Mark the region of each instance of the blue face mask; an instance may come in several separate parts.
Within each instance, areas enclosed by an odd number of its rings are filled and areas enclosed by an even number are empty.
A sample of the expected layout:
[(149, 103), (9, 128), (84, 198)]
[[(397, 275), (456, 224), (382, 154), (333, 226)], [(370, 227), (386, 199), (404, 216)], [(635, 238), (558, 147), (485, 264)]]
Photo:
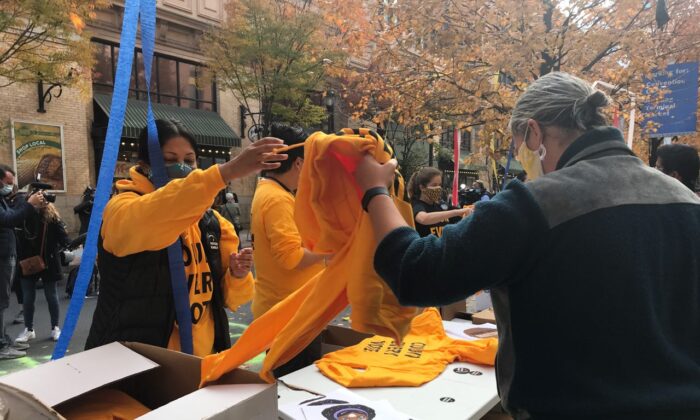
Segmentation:
[[(184, 163), (174, 163), (165, 165), (166, 174), (169, 180), (184, 178), (188, 175), (193, 171), (192, 167)], [(153, 172), (149, 171), (148, 175), (148, 179), (151, 180), (153, 176)]]
[(166, 171), (167, 175), (170, 180), (175, 179), (184, 178), (188, 175), (193, 171), (192, 167), (184, 163), (175, 163), (173, 164), (166, 165)]
[(13, 185), (7, 184), (0, 188), (0, 196), (7, 196), (11, 194), (13, 190)]

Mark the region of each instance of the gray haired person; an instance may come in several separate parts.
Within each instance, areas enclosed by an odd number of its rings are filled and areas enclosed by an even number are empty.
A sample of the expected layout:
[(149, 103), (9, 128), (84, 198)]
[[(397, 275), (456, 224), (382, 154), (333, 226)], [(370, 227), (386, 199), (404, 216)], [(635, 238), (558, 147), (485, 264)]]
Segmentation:
[(428, 306), (449, 304), (483, 289), (490, 289), (498, 324), (499, 346), (496, 365), (499, 391), (504, 407), (517, 419), (700, 419), (700, 199), (680, 183), (647, 166), (625, 145), (621, 132), (607, 124), (602, 110), (609, 100), (585, 81), (565, 73), (551, 73), (534, 81), (516, 103), (510, 124), (519, 159), (532, 181), (525, 184), (515, 180), (490, 201), (478, 204), (471, 216), (444, 228), (442, 237), (421, 237), (406, 225), (384, 188), (392, 180), (396, 162), (381, 165), (368, 156), (361, 162), (354, 177), (364, 193), (363, 204), (369, 214), (377, 241), (375, 268), (404, 305)]

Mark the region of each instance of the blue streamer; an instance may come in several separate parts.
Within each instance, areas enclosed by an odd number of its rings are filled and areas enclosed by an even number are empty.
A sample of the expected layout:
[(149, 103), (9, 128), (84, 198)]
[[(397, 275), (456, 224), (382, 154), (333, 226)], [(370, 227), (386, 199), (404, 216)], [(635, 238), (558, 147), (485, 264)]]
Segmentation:
[[(109, 120), (96, 191), (81, 263), (61, 335), (52, 355), (52, 360), (60, 359), (65, 355), (75, 330), (95, 263), (97, 251), (97, 243), (102, 222), (103, 213), (111, 192), (114, 172), (118, 154), (127, 102), (140, 12), (146, 84), (149, 92), (147, 123), (149, 143), (149, 156), (155, 187), (162, 187), (168, 180), (160, 147), (150, 97), (150, 83), (155, 35), (156, 11), (155, 0), (126, 0), (121, 34), (119, 55)], [(182, 247), (179, 238), (168, 250), (171, 277), (181, 344), (181, 351), (192, 354), (193, 350), (191, 316), (189, 310), (189, 295), (182, 257)]]
[(81, 263), (74, 287), (73, 293), (63, 326), (63, 330), (52, 355), (53, 361), (62, 358), (65, 354), (74, 333), (92, 273), (96, 258), (98, 238), (104, 210), (110, 196), (121, 136), (128, 95), (135, 44), (139, 12), (139, 0), (126, 0), (125, 6), (117, 67), (110, 115), (94, 201)]
[[(151, 103), (150, 85), (155, 35), (156, 13), (155, 0), (141, 0), (141, 26), (142, 42), (148, 102), (147, 124), (149, 157), (151, 169), (151, 179), (157, 189), (163, 186), (168, 182), (163, 156), (161, 151)], [(179, 238), (167, 250), (169, 262), (171, 284), (173, 293), (175, 311), (180, 341), (180, 351), (193, 355), (192, 320), (190, 310), (189, 293), (183, 258), (183, 247)]]

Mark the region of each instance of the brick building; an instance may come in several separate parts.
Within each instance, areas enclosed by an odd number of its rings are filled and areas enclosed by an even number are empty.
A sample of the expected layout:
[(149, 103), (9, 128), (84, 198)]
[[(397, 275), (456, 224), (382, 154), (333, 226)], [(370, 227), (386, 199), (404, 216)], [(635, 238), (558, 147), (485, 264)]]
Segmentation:
[[(224, 19), (224, 0), (157, 0), (158, 13), (154, 63), (151, 89), (156, 117), (178, 119), (193, 132), (199, 143), (199, 166), (204, 168), (228, 160), (242, 146), (246, 146), (246, 126), (252, 125), (250, 121), (241, 121), (240, 105), (231, 93), (219, 90), (214, 80), (205, 84), (206, 73), (199, 45), (202, 33), (213, 25), (219, 25)], [(86, 93), (73, 88), (63, 88), (62, 95), (45, 104), (45, 113), (37, 112), (39, 99), (37, 85), (15, 84), (0, 89), (0, 162), (13, 165), (12, 121), (62, 127), (63, 179), (64, 189), (57, 192), (56, 204), (71, 232), (77, 232), (78, 220), (72, 209), (80, 200), (85, 186), (95, 186), (107, 126), (123, 11), (123, 1), (114, 1), (110, 8), (98, 11), (96, 18), (88, 25), (96, 51), (96, 62), (92, 75), (92, 88)], [(145, 93), (140, 44), (137, 40), (130, 93), (115, 178), (124, 177), (136, 160), (136, 139), (140, 130), (145, 124)], [(255, 185), (255, 177), (234, 182), (229, 188), (237, 193), (241, 203), (244, 225), (248, 222), (249, 208)]]

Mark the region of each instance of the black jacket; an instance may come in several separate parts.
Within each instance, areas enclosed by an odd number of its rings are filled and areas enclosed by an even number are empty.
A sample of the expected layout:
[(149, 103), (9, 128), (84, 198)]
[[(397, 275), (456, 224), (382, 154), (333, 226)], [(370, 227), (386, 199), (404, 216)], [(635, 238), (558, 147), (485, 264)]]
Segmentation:
[[(98, 247), (98, 266), (100, 274), (100, 293), (85, 348), (89, 349), (116, 341), (128, 341), (144, 343), (166, 348), (175, 323), (175, 315), (167, 249), (156, 251), (146, 251), (122, 257), (118, 257), (105, 250), (100, 236)], [(210, 257), (212, 247), (207, 241), (216, 241), (217, 245), (221, 235), (217, 219), (211, 212), (207, 212), (199, 224), (200, 230), (208, 233), (201, 235), (206, 256), (214, 277), (212, 304), (215, 334), (214, 351), (221, 351), (230, 347), (230, 339), (227, 316), (224, 307), (221, 281), (223, 274), (219, 258)]]
[(473, 214), (455, 225), (446, 226), (440, 239), (430, 236), (421, 238), (408, 227), (394, 230), (379, 245), (375, 258), (375, 270), (385, 279), (402, 304), (420, 306), (442, 305), (464, 298), (481, 289), (491, 289), (500, 340), (496, 366), (499, 391), (503, 405), (518, 419), (700, 419), (700, 199), (681, 183), (643, 164), (626, 146), (618, 129), (600, 127), (581, 136), (564, 152), (555, 171), (526, 184), (514, 181), (490, 201), (477, 204)]
[(36, 278), (40, 278), (44, 281), (59, 281), (62, 277), (61, 261), (59, 252), (60, 248), (65, 247), (69, 242), (65, 228), (65, 224), (61, 220), (48, 223), (46, 227), (46, 238), (44, 242), (43, 255), (41, 248), (44, 225), (43, 217), (38, 212), (32, 212), (25, 220), (20, 227), (15, 230), (17, 241), (17, 252), (18, 260), (22, 260), (37, 255), (42, 255), (47, 266), (47, 270), (29, 277)]
[(8, 257), (17, 255), (14, 228), (22, 225), (23, 221), (32, 214), (36, 214), (32, 206), (23, 200), (18, 200), (15, 204), (15, 208), (11, 208), (10, 205), (5, 198), (0, 197), (0, 257)]

